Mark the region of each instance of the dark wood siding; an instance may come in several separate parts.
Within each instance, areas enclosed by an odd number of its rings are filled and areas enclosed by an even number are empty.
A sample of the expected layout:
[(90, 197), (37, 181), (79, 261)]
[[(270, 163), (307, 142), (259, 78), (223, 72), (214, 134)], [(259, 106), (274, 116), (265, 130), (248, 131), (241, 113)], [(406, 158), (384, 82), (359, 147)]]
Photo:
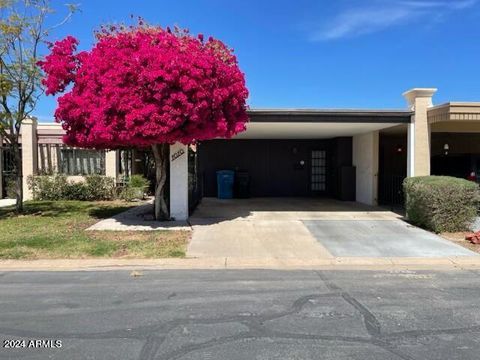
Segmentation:
[[(327, 190), (324, 195), (336, 196), (339, 167), (352, 165), (352, 140), (350, 137), (324, 140), (212, 140), (203, 142), (198, 145), (199, 172), (203, 179), (203, 195), (211, 197), (217, 195), (216, 184), (216, 171), (224, 169), (249, 172), (250, 178), (250, 192), (252, 197), (293, 196), (313, 196), (310, 187), (310, 164), (311, 150), (327, 150), (328, 167)], [(302, 167), (301, 163), (302, 159), (305, 163)]]

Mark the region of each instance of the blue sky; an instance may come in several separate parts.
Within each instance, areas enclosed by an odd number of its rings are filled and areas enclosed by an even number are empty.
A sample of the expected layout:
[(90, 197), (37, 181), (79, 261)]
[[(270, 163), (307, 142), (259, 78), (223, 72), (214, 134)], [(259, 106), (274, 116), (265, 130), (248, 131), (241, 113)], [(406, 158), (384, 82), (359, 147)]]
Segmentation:
[[(435, 103), (450, 101), (480, 101), (480, 0), (287, 0), (249, 0), (235, 1), (213, 0), (185, 0), (181, 1), (147, 0), (137, 1), (115, 0), (85, 0), (80, 3), (80, 11), (66, 24), (52, 33), (51, 41), (70, 34), (80, 39), (80, 49), (88, 49), (93, 43), (92, 30), (104, 23), (129, 22), (131, 14), (145, 18), (148, 22), (165, 26), (174, 24), (189, 28), (192, 32), (215, 36), (234, 48), (241, 67), (245, 74), (250, 92), (249, 105), (255, 108), (405, 108), (405, 103), (400, 93), (412, 87), (438, 87)], [(42, 97), (35, 113), (41, 121), (51, 120), (56, 104), (53, 97)], [(61, 17), (64, 1), (52, 1), (57, 13), (49, 20), (53, 23)]]

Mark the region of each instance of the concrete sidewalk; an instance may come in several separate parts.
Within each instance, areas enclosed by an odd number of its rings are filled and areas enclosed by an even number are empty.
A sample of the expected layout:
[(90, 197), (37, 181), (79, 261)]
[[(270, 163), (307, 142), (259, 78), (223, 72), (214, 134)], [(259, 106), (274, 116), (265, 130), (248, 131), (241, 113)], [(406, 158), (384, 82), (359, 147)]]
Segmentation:
[(147, 231), (170, 230), (192, 230), (187, 221), (155, 221), (153, 218), (153, 200), (148, 200), (126, 211), (120, 213), (110, 218), (102, 220), (86, 229), (88, 231)]
[(14, 199), (0, 199), (0, 208), (5, 207), (11, 206), (15, 204), (16, 202), (16, 200)]
[(21, 260), (0, 260), (0, 271), (71, 271), (114, 270), (122, 269), (129, 270), (170, 269), (174, 270), (197, 269), (266, 269), (277, 270), (318, 270), (326, 269), (339, 270), (364, 270), (427, 269), (480, 269), (480, 256), (461, 256), (457, 257), (431, 258), (409, 258), (405, 257), (397, 258), (338, 257), (330, 258), (313, 259), (283, 258), (219, 258), (188, 258), (180, 259), (176, 258), (154, 259), (58, 259), (25, 261)]

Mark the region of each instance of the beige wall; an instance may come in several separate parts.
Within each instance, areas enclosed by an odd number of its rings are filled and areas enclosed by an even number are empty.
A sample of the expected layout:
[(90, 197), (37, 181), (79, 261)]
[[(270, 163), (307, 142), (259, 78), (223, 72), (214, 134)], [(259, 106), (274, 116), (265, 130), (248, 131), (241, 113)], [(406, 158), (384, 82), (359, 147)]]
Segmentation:
[(431, 146), (430, 141), (430, 126), (427, 117), (427, 110), (431, 103), (431, 98), (419, 98), (416, 102), (416, 109), (414, 118), (415, 138), (415, 161), (414, 166), (415, 176), (419, 176), (430, 175), (430, 150)]
[(418, 88), (407, 91), (403, 94), (407, 101), (409, 108), (415, 113), (412, 117), (411, 122), (408, 127), (408, 167), (407, 172), (408, 176), (423, 176), (430, 175), (430, 125), (428, 119), (428, 109), (432, 107), (432, 98), (437, 89), (431, 88)]
[(37, 139), (37, 124), (36, 120), (32, 119), (28, 119), (23, 121), (21, 128), (22, 146), (22, 157), (23, 187), (23, 197), (24, 201), (32, 199), (32, 192), (28, 188), (27, 180), (29, 176), (36, 174), (37, 170), (37, 161), (38, 159), (37, 154), (38, 150)]
[(378, 170), (379, 158), (378, 154), (379, 148), (379, 132), (376, 131), (365, 134), (359, 135), (353, 137), (353, 164), (356, 168), (356, 201), (362, 203), (370, 205), (377, 205), (378, 179)]
[[(64, 132), (59, 124), (37, 124), (36, 120), (32, 119), (28, 119), (23, 122), (21, 129), (22, 152), (23, 160), (22, 164), (23, 176), (23, 182), (24, 200), (32, 200), (32, 194), (28, 187), (27, 180), (29, 176), (37, 174), (42, 170), (39, 167), (38, 157), (40, 156), (38, 143), (51, 144), (62, 144), (61, 138)], [(118, 172), (117, 151), (107, 151), (105, 159), (105, 165), (106, 175), (117, 179)], [(53, 168), (58, 170), (58, 160), (55, 152), (52, 152), (52, 162)], [(84, 180), (84, 176), (68, 176), (68, 181), (79, 182)]]

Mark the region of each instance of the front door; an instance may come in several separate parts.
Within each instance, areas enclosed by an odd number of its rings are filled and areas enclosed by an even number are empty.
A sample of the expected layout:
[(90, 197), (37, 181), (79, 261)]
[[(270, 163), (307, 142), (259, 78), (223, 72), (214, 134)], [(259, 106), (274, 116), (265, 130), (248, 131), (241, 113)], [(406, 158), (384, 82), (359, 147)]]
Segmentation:
[(327, 154), (326, 150), (311, 150), (311, 157), (310, 161), (311, 165), (310, 178), (310, 189), (313, 194), (321, 194), (326, 192), (327, 188)]

